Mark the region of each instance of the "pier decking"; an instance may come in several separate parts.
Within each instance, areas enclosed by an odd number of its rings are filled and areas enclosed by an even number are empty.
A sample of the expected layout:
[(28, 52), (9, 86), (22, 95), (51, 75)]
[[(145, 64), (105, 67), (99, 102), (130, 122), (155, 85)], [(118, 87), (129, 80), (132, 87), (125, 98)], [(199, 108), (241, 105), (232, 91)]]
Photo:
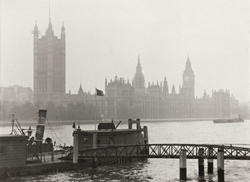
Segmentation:
[(216, 145), (196, 144), (148, 144), (144, 145), (133, 145), (113, 146), (102, 148), (92, 149), (83, 151), (79, 151), (79, 156), (87, 158), (97, 157), (106, 158), (117, 158), (115, 157), (124, 158), (180, 158), (180, 150), (187, 150), (187, 158), (193, 159), (197, 159), (201, 157), (201, 153), (199, 151), (203, 148), (203, 155), (202, 153), (203, 158), (216, 159), (217, 157), (218, 150), (221, 149), (224, 151), (224, 159), (250, 160), (250, 148), (232, 146)]

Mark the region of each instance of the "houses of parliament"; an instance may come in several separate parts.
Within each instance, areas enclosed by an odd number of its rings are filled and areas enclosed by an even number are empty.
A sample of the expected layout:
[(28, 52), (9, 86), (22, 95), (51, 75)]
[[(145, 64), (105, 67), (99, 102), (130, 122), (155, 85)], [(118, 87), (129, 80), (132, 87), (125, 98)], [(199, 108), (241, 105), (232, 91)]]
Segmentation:
[(83, 102), (87, 104), (92, 104), (96, 106), (96, 111), (97, 115), (104, 115), (105, 118), (124, 119), (132, 118), (151, 119), (180, 118), (205, 118), (230, 117), (230, 94), (228, 90), (223, 90), (213, 91), (211, 96), (205, 93), (201, 98), (195, 97), (195, 75), (189, 57), (187, 58), (185, 69), (182, 74), (183, 82), (179, 88), (177, 93), (175, 86), (169, 86), (166, 77), (161, 83), (149, 83), (146, 88), (145, 78), (142, 72), (142, 65), (139, 55), (134, 77), (132, 81), (126, 80), (116, 77), (109, 81), (105, 78), (105, 95), (96, 97), (96, 95), (84, 91), (81, 84), (77, 94), (65, 93), (66, 83), (66, 56), (65, 58), (66, 38), (65, 28), (62, 24), (60, 37), (55, 36), (51, 20), (49, 20), (48, 28), (44, 36), (40, 36), (37, 24), (33, 29), (34, 42), (34, 76), (33, 81), (34, 85), (34, 101), (40, 101), (45, 102), (52, 101), (59, 105), (65, 106), (69, 103)]

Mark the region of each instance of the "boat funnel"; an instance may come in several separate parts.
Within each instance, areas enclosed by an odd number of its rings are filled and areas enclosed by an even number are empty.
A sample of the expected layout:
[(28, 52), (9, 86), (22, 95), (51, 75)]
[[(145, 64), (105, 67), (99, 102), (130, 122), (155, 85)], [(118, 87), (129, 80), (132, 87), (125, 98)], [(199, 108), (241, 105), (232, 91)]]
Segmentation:
[(47, 110), (39, 110), (38, 115), (38, 124), (45, 124), (46, 118)]
[(40, 125), (39, 123), (36, 127), (36, 134), (35, 135), (36, 139), (34, 140), (39, 141), (43, 141), (44, 132), (45, 128), (45, 125)]
[(46, 119), (47, 110), (39, 110), (38, 115), (38, 123), (36, 127), (36, 132), (35, 136), (37, 141), (42, 141), (43, 139), (45, 127), (45, 123)]

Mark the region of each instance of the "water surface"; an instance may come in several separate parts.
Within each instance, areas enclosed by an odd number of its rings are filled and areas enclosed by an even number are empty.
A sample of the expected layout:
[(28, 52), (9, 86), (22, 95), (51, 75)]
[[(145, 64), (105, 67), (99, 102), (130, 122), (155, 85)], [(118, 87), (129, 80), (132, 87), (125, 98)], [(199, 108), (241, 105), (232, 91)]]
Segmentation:
[[(243, 123), (214, 124), (212, 121), (181, 121), (169, 122), (149, 122), (141, 123), (142, 126), (148, 126), (149, 138), (149, 143), (153, 144), (166, 143), (200, 144), (219, 144), (241, 146), (250, 148), (250, 121), (248, 119)], [(147, 181), (151, 182), (160, 181), (179, 181), (179, 159), (146, 159), (144, 160), (129, 163), (104, 166), (101, 166), (95, 169), (90, 168), (82, 170), (46, 175), (18, 177), (13, 179), (12, 181), (90, 181)], [(245, 182), (250, 181), (250, 161), (236, 160), (225, 160), (225, 182)], [(56, 124), (51, 121), (46, 126), (45, 137), (51, 137), (55, 140), (57, 145), (66, 143), (66, 145), (72, 145), (73, 141), (72, 134), (73, 130), (71, 125), (61, 125)], [(188, 181), (193, 182), (201, 181), (198, 177), (198, 159), (187, 159), (187, 173)], [(205, 180), (208, 181), (213, 182), (217, 181), (217, 164), (215, 159), (214, 161), (214, 175), (209, 175), (206, 173), (207, 169), (207, 162), (205, 159)], [(0, 133), (5, 134), (10, 134), (11, 126), (0, 126)], [(81, 125), (81, 129), (86, 130), (91, 129), (95, 129), (95, 124), (86, 124)], [(118, 127), (124, 129), (128, 127), (126, 122), (124, 122)], [(35, 128), (35, 124), (31, 127)]]

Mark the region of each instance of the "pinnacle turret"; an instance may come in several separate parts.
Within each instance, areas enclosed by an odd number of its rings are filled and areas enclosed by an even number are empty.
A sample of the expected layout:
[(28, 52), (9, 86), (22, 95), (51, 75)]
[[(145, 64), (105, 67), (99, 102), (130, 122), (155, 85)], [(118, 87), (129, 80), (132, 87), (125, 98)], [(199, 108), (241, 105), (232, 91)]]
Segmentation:
[(189, 57), (190, 56), (188, 56), (186, 64), (186, 67), (183, 73), (183, 76), (187, 75), (192, 76), (194, 76), (194, 73), (192, 69), (191, 64)]
[(61, 32), (65, 32), (64, 22), (62, 22)]
[(83, 94), (83, 92), (82, 85), (80, 83), (80, 87), (78, 91), (78, 94)]
[(34, 35), (35, 36), (37, 37), (39, 33), (38, 28), (36, 20), (35, 23), (34, 30), (32, 32)]
[(35, 23), (34, 30), (37, 31), (38, 31), (37, 21), (35, 21)]
[(137, 73), (142, 73), (142, 69), (140, 61), (140, 56), (138, 54), (138, 59), (137, 68), (136, 69)]
[(138, 61), (136, 69), (136, 72), (134, 78), (134, 86), (136, 90), (137, 93), (145, 93), (145, 81), (143, 73), (142, 74), (142, 69), (140, 61), (140, 57), (138, 54)]
[(52, 22), (51, 24), (51, 19), (49, 19), (48, 29), (47, 29), (46, 33), (49, 34), (53, 34), (54, 32), (53, 31)]
[(168, 89), (168, 85), (166, 77), (164, 78), (163, 87), (163, 92), (164, 94), (168, 94), (169, 93)]
[(64, 39), (65, 39), (65, 31), (64, 22), (62, 22), (61, 33), (61, 38)]
[(175, 87), (173, 83), (172, 90), (171, 94), (176, 94)]

